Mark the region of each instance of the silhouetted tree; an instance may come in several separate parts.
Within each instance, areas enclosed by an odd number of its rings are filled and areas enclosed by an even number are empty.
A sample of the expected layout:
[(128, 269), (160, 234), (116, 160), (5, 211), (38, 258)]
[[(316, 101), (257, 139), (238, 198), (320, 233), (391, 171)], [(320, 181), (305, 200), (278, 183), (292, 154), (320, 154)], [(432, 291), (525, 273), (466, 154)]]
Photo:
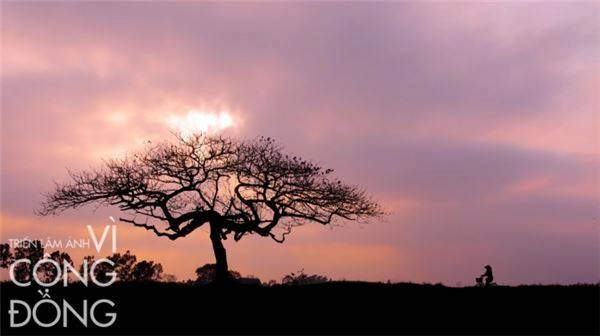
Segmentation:
[(33, 240), (28, 242), (22, 246), (16, 247), (13, 254), (15, 260), (24, 259), (30, 260), (30, 263), (20, 263), (16, 265), (14, 271), (16, 281), (24, 282), (32, 280), (33, 273), (33, 269), (35, 265), (39, 260), (43, 258), (44, 254), (44, 249), (42, 246), (41, 241), (37, 240)]
[(315, 222), (326, 225), (337, 219), (353, 220), (375, 216), (381, 214), (378, 204), (366, 196), (363, 189), (345, 184), (331, 176), (332, 169), (323, 169), (314, 163), (284, 154), (281, 147), (268, 137), (250, 141), (239, 141), (228, 138), (194, 135), (187, 138), (177, 136), (177, 143), (162, 143), (147, 146), (144, 150), (121, 159), (108, 161), (98, 170), (70, 172), (71, 182), (56, 185), (55, 190), (47, 195), (39, 211), (41, 215), (56, 214), (66, 209), (79, 207), (91, 203), (117, 206), (129, 215), (119, 220), (148, 230), (159, 236), (175, 239), (184, 237), (205, 224), (210, 227), (210, 237), (216, 261), (216, 280), (227, 280), (229, 276), (226, 251), (222, 241), (232, 235), (236, 241), (249, 234), (257, 234), (282, 243), (293, 227), (308, 222)]
[[(157, 272), (159, 267), (162, 274), (162, 267), (159, 263), (155, 265), (153, 261), (142, 261), (137, 264), (137, 257), (128, 250), (124, 253), (115, 253), (105, 258), (112, 261), (114, 265), (112, 266), (106, 263), (98, 263), (95, 269), (95, 275), (99, 281), (105, 282), (109, 280), (110, 276), (106, 274), (110, 272), (115, 272), (117, 276), (116, 281), (123, 281), (125, 282), (137, 280), (152, 280), (144, 278), (145, 274), (148, 272), (146, 268), (149, 264), (158, 267), (155, 271)], [(95, 256), (87, 256), (83, 258), (88, 262), (88, 270), (90, 270), (95, 260)], [(80, 267), (80, 273), (83, 273), (83, 263)], [(138, 266), (141, 262), (142, 266)], [(138, 279), (141, 275), (143, 277)], [(136, 267), (138, 268), (136, 272)]]
[(162, 265), (160, 263), (156, 263), (156, 264), (152, 261), (148, 261), (142, 260), (136, 264), (133, 268), (131, 275), (131, 279), (134, 281), (160, 281), (163, 271)]
[[(216, 264), (206, 264), (197, 268), (195, 272), (197, 276), (196, 282), (203, 283), (207, 283), (211, 282), (215, 280), (217, 275), (217, 268)], [(240, 279), (241, 275), (238, 271), (228, 270), (229, 274), (229, 279)]]
[[(44, 248), (39, 240), (27, 241), (14, 249), (14, 256), (8, 243), (0, 244), (0, 268), (9, 268), (14, 261), (20, 259), (27, 259), (31, 262), (27, 264), (23, 263), (17, 264), (14, 271), (16, 280), (23, 282), (30, 280), (36, 263), (43, 258), (47, 258), (56, 261), (59, 265), (62, 275), (65, 271), (64, 261), (74, 265), (68, 253), (56, 251), (48, 255), (44, 255)], [(58, 271), (55, 266), (49, 263), (43, 263), (37, 268), (38, 277), (41, 281), (48, 282), (54, 280), (58, 275)]]
[[(42, 274), (37, 276), (43, 281), (46, 282), (50, 282), (54, 280), (58, 275), (58, 271), (55, 266), (49, 263), (42, 263), (38, 270)], [(73, 262), (69, 254), (65, 252), (55, 251), (48, 256), (48, 258), (55, 261), (59, 264), (61, 275), (68, 271), (67, 270), (64, 264), (65, 262), (73, 266)]]
[(106, 258), (110, 260), (115, 264), (113, 269), (116, 273), (118, 277), (118, 281), (130, 281), (134, 279), (133, 274), (134, 267), (138, 258), (128, 250), (124, 254), (116, 253)]
[[(106, 263), (98, 263), (94, 268), (94, 276), (96, 280), (102, 283), (107, 283), (112, 278), (108, 274), (114, 271), (114, 268)], [(95, 257), (90, 255), (91, 256), (86, 256), (82, 259), (87, 263), (87, 272), (91, 272), (93, 265), (95, 261)], [(84, 263), (82, 263), (79, 269), (79, 274), (85, 274)], [(117, 280), (119, 279), (117, 274)]]
[[(153, 261), (142, 260), (136, 263), (137, 257), (128, 250), (125, 254), (116, 253), (105, 258), (113, 262), (114, 266), (109, 265), (108, 263), (98, 263), (94, 270), (94, 274), (99, 282), (106, 282), (110, 280), (109, 272), (115, 272), (117, 277), (116, 281), (130, 282), (131, 281), (157, 281), (161, 280), (163, 271), (162, 265)], [(95, 256), (87, 256), (83, 258), (88, 261), (88, 272), (95, 260)], [(80, 273), (84, 274), (83, 263), (80, 267)], [(177, 280), (172, 275), (173, 282)]]
[(6, 244), (0, 244), (0, 268), (8, 268), (13, 261), (14, 259), (13, 255), (10, 249), (10, 247), (8, 243), (4, 243)]

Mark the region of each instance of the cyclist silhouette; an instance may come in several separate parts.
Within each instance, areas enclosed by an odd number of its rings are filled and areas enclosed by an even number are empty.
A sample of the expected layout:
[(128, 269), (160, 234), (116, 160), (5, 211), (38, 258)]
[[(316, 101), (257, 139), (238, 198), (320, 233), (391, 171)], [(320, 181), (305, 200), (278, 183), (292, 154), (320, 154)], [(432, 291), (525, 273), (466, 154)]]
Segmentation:
[(490, 265), (486, 265), (484, 268), (486, 269), (485, 273), (481, 275), (481, 277), (485, 277), (485, 286), (490, 286), (493, 280), (493, 273), (492, 268)]

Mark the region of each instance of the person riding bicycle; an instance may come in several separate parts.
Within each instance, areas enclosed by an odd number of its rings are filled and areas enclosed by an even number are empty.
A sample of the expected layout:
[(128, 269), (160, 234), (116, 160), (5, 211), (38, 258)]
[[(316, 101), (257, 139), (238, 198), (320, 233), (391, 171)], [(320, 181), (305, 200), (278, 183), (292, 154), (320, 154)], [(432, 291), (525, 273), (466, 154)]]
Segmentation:
[(484, 268), (486, 269), (485, 273), (481, 275), (481, 277), (485, 277), (485, 286), (489, 286), (492, 284), (493, 278), (493, 273), (492, 268), (490, 265), (486, 265)]

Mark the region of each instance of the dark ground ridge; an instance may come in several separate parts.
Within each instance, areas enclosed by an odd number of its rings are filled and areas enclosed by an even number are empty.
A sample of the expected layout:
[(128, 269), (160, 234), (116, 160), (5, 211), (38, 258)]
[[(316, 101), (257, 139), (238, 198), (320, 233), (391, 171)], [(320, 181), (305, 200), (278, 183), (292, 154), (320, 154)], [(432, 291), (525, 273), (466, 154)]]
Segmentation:
[(50, 288), (51, 297), (57, 301), (66, 300), (75, 307), (80, 307), (83, 299), (87, 299), (90, 304), (101, 297), (115, 301), (118, 316), (115, 324), (109, 328), (83, 327), (74, 319), (69, 319), (69, 328), (62, 328), (62, 322), (51, 328), (37, 327), (33, 322), (22, 328), (9, 328), (9, 300), (16, 299), (26, 301), (32, 306), (42, 297), (37, 292), (38, 286), (20, 288), (11, 283), (0, 283), (2, 335), (47, 335), (110, 334), (114, 335), (269, 334), (354, 334), (479, 335), (524, 334), (547, 335), (600, 335), (600, 285), (531, 285), (511, 287), (501, 286), (486, 288), (467, 287), (457, 288), (438, 285), (405, 283), (393, 284), (343, 281), (299, 286), (280, 286), (268, 287), (239, 285), (223, 287), (211, 285), (197, 286), (179, 283), (117, 283), (105, 288), (72, 284), (65, 288), (56, 286)]

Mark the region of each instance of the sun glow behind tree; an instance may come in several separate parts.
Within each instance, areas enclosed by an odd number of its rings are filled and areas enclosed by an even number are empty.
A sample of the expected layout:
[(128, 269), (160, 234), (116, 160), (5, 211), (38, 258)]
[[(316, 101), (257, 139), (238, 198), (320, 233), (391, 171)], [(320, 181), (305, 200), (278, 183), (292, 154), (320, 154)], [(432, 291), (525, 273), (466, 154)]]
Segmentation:
[(234, 126), (234, 119), (228, 110), (215, 111), (197, 110), (190, 110), (185, 116), (177, 115), (172, 115), (167, 120), (168, 125), (185, 137), (200, 133), (204, 134), (209, 133), (215, 133)]

